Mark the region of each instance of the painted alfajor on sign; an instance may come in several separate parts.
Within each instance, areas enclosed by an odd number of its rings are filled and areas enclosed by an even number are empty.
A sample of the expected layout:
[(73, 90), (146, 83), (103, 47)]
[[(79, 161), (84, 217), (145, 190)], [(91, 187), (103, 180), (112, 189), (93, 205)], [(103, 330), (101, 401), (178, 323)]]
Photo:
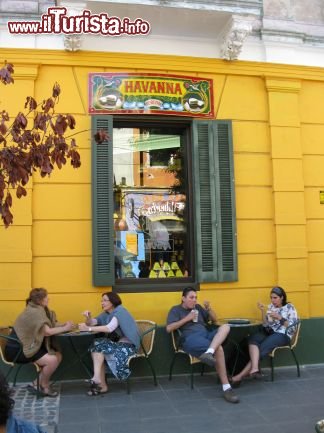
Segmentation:
[(159, 74), (137, 74), (115, 73), (89, 73), (89, 114), (148, 114), (171, 115), (198, 117), (214, 117), (213, 100), (213, 84), (212, 79), (183, 76), (175, 76)]

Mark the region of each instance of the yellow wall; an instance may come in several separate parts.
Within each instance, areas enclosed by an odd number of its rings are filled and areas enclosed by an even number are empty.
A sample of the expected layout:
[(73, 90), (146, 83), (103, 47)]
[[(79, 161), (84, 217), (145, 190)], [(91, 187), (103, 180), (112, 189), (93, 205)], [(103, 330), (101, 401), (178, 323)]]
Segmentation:
[[(32, 287), (44, 286), (50, 293), (51, 307), (57, 311), (60, 320), (72, 319), (77, 322), (82, 320), (81, 311), (89, 307), (94, 313), (100, 310), (100, 293), (105, 290), (92, 287), (91, 256), (91, 180), (90, 117), (87, 113), (87, 73), (98, 71), (121, 71), (165, 73), (208, 77), (214, 79), (215, 109), (217, 119), (233, 119), (234, 152), (237, 216), (239, 281), (232, 283), (211, 283), (201, 285), (200, 299), (210, 299), (220, 317), (235, 316), (257, 317), (256, 300), (267, 302), (271, 285), (280, 284), (288, 291), (289, 297), (304, 318), (324, 315), (324, 277), (321, 270), (324, 257), (324, 206), (319, 203), (319, 191), (324, 189), (324, 69), (180, 57), (95, 53), (68, 53), (56, 51), (2, 49), (0, 57), (15, 64), (15, 84), (0, 88), (0, 109), (7, 109), (12, 116), (22, 109), (26, 95), (33, 95), (38, 101), (50, 95), (53, 83), (58, 80), (62, 90), (58, 111), (75, 114), (78, 131), (88, 130), (76, 136), (83, 164), (78, 170), (68, 167), (54, 173), (47, 179), (36, 174), (29, 185), (27, 198), (15, 201), (14, 210), (15, 224), (8, 229), (0, 228), (0, 291), (1, 313), (0, 325), (11, 324), (23, 307), (25, 298)], [(125, 306), (133, 312), (136, 318), (149, 318), (163, 325), (168, 308), (180, 300), (179, 293), (140, 293), (122, 295)]]

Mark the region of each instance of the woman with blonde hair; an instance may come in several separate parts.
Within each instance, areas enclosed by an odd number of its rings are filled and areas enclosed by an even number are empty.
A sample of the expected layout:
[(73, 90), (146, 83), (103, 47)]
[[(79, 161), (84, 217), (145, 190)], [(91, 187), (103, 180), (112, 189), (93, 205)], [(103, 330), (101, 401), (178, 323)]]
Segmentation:
[[(69, 331), (73, 328), (73, 323), (68, 321), (62, 325), (58, 324), (56, 320), (56, 315), (54, 311), (49, 310), (48, 306), (49, 300), (47, 291), (43, 288), (35, 288), (30, 291), (29, 297), (26, 301), (26, 306), (23, 312), (16, 318), (11, 335), (18, 341), (11, 340), (6, 347), (6, 358), (10, 361), (14, 361), (18, 363), (27, 363), (34, 362), (41, 368), (40, 379), (41, 395), (48, 397), (56, 397), (57, 393), (50, 388), (50, 378), (59, 365), (62, 359), (62, 354), (51, 347), (50, 337), (64, 332)], [(36, 392), (35, 384), (29, 387), (29, 389)]]

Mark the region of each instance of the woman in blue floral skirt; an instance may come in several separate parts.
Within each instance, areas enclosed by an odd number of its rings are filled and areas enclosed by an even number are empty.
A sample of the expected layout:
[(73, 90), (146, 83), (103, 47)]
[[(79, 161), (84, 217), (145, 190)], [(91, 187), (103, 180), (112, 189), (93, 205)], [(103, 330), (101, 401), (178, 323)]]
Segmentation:
[(86, 318), (85, 323), (79, 324), (79, 330), (85, 331), (108, 334), (104, 337), (95, 339), (90, 348), (94, 369), (94, 374), (90, 381), (90, 389), (87, 394), (90, 396), (106, 393), (108, 390), (105, 374), (105, 360), (115, 377), (121, 380), (127, 379), (130, 374), (128, 363), (129, 358), (136, 353), (140, 343), (140, 338), (136, 322), (129, 312), (122, 306), (122, 302), (118, 294), (111, 292), (107, 292), (102, 295), (101, 303), (103, 311), (99, 316), (92, 318), (90, 311), (86, 310), (83, 314)]

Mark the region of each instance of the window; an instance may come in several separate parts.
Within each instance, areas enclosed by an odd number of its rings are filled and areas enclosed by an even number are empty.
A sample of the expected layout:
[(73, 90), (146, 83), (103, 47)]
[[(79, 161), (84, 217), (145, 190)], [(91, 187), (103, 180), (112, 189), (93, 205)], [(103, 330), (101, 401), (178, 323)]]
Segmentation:
[(122, 122), (115, 120), (113, 127), (113, 174), (114, 182), (113, 191), (114, 213), (114, 252), (115, 280), (117, 284), (126, 279), (130, 281), (135, 278), (158, 279), (172, 279), (192, 277), (193, 254), (190, 245), (190, 237), (189, 216), (191, 211), (188, 178), (187, 150), (188, 146), (188, 124), (182, 125), (145, 125), (141, 122)]
[(237, 277), (235, 208), (231, 125), (230, 121), (218, 121), (165, 119), (153, 120), (104, 116), (93, 116), (93, 130), (106, 129), (109, 134), (109, 141), (92, 147), (93, 251), (93, 284), (99, 286), (116, 285), (120, 291), (180, 290), (182, 284), (212, 281), (235, 281)]

